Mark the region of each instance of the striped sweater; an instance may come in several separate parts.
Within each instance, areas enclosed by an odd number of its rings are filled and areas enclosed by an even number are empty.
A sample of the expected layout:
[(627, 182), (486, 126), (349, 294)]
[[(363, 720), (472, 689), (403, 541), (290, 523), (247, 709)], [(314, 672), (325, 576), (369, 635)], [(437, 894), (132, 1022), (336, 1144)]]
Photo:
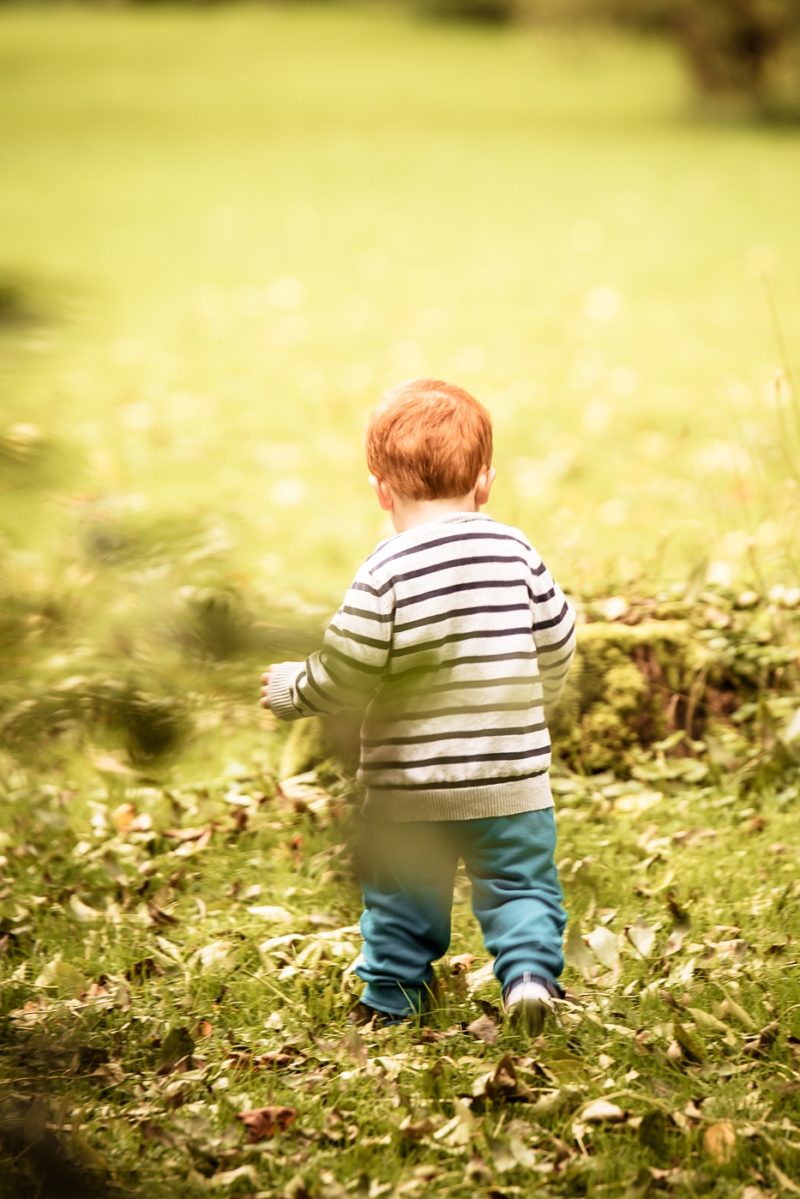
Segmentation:
[(477, 512), (454, 512), (384, 540), (359, 570), (318, 651), (303, 662), (286, 662), (271, 668), (268, 699), (273, 712), (283, 720), (362, 709), (360, 776), (366, 792), (365, 806), (400, 820), (470, 819), (509, 814), (552, 806), (548, 774), (551, 752), (545, 712), (560, 696), (575, 646), (575, 614), (536, 551), (521, 532)]

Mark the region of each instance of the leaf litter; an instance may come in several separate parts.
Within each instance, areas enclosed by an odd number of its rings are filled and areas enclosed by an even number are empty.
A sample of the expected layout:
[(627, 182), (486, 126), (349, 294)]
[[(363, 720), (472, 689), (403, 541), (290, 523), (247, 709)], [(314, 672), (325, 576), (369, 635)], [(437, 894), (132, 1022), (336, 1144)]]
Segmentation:
[[(54, 791), (44, 791), (6, 828), (0, 846), (7, 886), (2, 916), (2, 998), (9, 1025), (0, 1065), (17, 1092), (46, 1105), (53, 1126), (76, 1125), (125, 1184), (155, 1190), (165, 1170), (185, 1180), (185, 1194), (307, 1196), (380, 1194), (425, 1198), (433, 1179), (447, 1196), (561, 1194), (654, 1189), (677, 1196), (716, 1192), (710, 1179), (739, 1178), (741, 1195), (790, 1193), (800, 1158), (796, 1129), (800, 1076), (797, 976), (798, 894), (790, 855), (774, 854), (766, 870), (742, 853), (739, 811), (711, 786), (664, 788), (662, 803), (626, 801), (603, 796), (611, 781), (573, 778), (560, 798), (563, 869), (572, 915), (566, 942), (566, 992), (545, 1035), (530, 1043), (502, 1018), (494, 976), (463, 897), (455, 904), (454, 943), (425, 1017), (401, 1027), (348, 1029), (346, 1017), (357, 997), (358, 903), (335, 820), (343, 793), (322, 801), (323, 784), (307, 777), (285, 802), (231, 803), (229, 781), (146, 793), (126, 776), (110, 798), (99, 792), (71, 813), (55, 846), (45, 814), (65, 811)], [(790, 842), (796, 793), (759, 797), (759, 813), (781, 841)], [(247, 826), (224, 821), (227, 809), (248, 812)], [(269, 796), (263, 778), (236, 790)], [(657, 806), (660, 824), (641, 829)]]

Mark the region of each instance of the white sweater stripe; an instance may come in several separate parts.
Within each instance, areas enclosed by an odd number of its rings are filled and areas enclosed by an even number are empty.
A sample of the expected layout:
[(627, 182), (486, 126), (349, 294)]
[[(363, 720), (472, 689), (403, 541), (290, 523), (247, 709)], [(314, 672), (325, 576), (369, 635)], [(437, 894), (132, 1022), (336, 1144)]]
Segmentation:
[(367, 806), (384, 806), (396, 819), (467, 819), (549, 806), (550, 745), (545, 709), (558, 700), (575, 646), (575, 613), (524, 534), (477, 513), (454, 513), (383, 542), (362, 566), (326, 634), (322, 648), (304, 663), (282, 663), (271, 671), (270, 704), (283, 719), (355, 708), (363, 711), (360, 775), (367, 789)]

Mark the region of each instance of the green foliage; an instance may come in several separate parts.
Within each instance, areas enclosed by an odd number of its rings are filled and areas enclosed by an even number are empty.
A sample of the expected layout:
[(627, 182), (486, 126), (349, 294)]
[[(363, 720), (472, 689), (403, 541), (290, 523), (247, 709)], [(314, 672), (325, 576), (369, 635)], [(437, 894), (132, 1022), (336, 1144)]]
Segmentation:
[[(550, 721), (556, 754), (561, 763), (587, 774), (611, 769), (622, 777), (641, 769), (653, 747), (667, 751), (676, 775), (684, 768), (697, 779), (712, 771), (722, 738), (726, 770), (744, 770), (748, 776), (765, 767), (776, 776), (795, 767), (781, 737), (794, 708), (798, 679), (800, 624), (795, 608), (782, 605), (781, 598), (800, 603), (800, 593), (779, 593), (768, 603), (747, 592), (739, 596), (709, 590), (689, 599), (667, 594), (652, 598), (595, 600), (587, 604), (578, 632), (578, 652), (568, 677), (565, 694)], [(284, 748), (281, 770), (284, 775), (301, 774), (332, 757), (354, 759), (355, 721), (309, 720), (293, 725)]]

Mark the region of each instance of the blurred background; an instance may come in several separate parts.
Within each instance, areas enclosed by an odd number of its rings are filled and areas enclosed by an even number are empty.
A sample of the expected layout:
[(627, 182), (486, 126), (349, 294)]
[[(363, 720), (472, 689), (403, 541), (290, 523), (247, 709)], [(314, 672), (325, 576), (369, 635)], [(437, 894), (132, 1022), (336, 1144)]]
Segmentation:
[(3, 771), (21, 756), (55, 764), (77, 749), (99, 771), (156, 770), (187, 743), (203, 763), (246, 742), (263, 721), (256, 704), (261, 666), (310, 648), (358, 564), (388, 530), (367, 486), (362, 444), (365, 419), (384, 389), (407, 376), (433, 375), (459, 382), (486, 403), (495, 417), (498, 478), (491, 514), (523, 527), (564, 585), (579, 595), (681, 593), (706, 582), (721, 589), (796, 587), (800, 418), (790, 383), (800, 328), (800, 10), (794, 0), (391, 0), (329, 3), (179, 5), (0, 5), (0, 734)]

